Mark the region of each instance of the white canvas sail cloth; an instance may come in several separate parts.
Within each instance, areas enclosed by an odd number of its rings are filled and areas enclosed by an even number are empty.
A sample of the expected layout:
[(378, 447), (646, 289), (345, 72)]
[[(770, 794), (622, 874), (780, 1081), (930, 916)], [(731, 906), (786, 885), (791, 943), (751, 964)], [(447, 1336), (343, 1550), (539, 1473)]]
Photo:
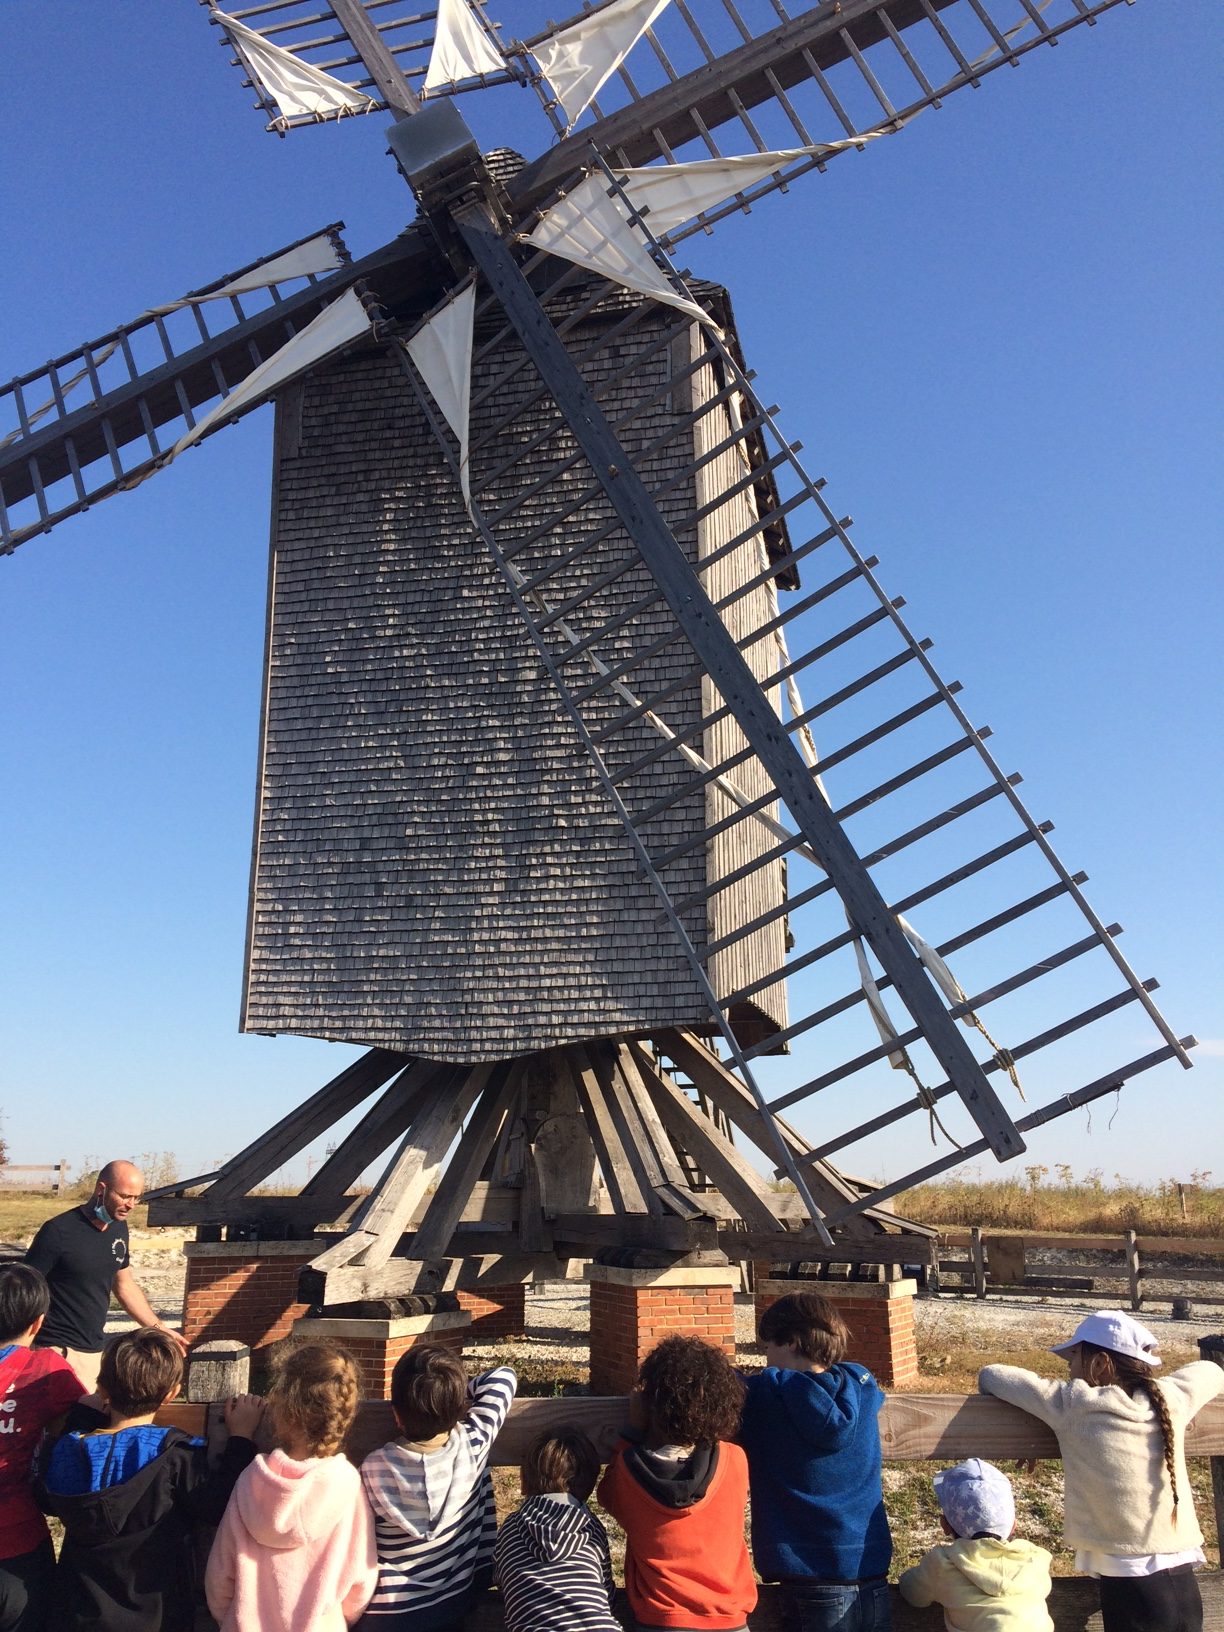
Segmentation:
[(635, 209), (646, 212), (650, 231), (659, 238), (692, 218), (721, 206), (741, 192), (798, 161), (808, 158), (822, 158), (888, 134), (881, 128), (849, 139), (794, 148), (673, 164), (616, 170)]
[(434, 41), (423, 87), (425, 93), (459, 82), (503, 72), (505, 66), (504, 59), (481, 20), (465, 0), (439, 0)]
[(271, 43), (251, 28), (225, 13), (218, 11), (213, 14), (222, 24), (255, 81), (277, 107), (285, 120), (303, 117), (321, 118), (373, 111), (377, 105), (373, 98), (304, 61), (289, 50)]
[(349, 291), (324, 308), (313, 321), (255, 369), (175, 443), (162, 462), (167, 463), (188, 447), (199, 441), (213, 427), (275, 392), (283, 384), (369, 331), (370, 321), (356, 293)]
[(603, 275), (616, 282), (705, 320), (707, 316), (695, 302), (677, 291), (651, 257), (642, 236), (631, 226), (623, 201), (609, 194), (607, 178), (600, 171), (587, 177), (545, 213), (525, 240), (537, 247)]
[(149, 313), (161, 315), (208, 301), (224, 299), (310, 275), (325, 275), (340, 268), (344, 263), (339, 247), (330, 234), (323, 233), (259, 264), (214, 289), (185, 297), (177, 301), (151, 308)]
[(475, 286), (471, 283), (405, 342), (405, 348), (458, 441), (460, 483), (466, 508), (471, 512), (469, 457), (471, 368), (475, 306)]
[(612, 0), (611, 4), (601, 7), (531, 48), (534, 56), (566, 116), (568, 129), (572, 127), (635, 44), (665, 9), (670, 0)]

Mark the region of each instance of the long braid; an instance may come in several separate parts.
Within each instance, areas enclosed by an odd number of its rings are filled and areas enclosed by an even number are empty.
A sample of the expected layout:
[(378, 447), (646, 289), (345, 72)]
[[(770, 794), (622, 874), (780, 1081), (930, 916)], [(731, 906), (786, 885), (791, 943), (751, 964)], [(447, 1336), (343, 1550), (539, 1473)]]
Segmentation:
[(1175, 1443), (1173, 1426), (1163, 1392), (1155, 1378), (1150, 1375), (1136, 1379), (1137, 1384), (1145, 1390), (1159, 1422), (1163, 1442), (1164, 1462), (1169, 1475), (1172, 1490), (1173, 1522), (1177, 1523), (1179, 1502), (1175, 1462)]
[(332, 1342), (309, 1342), (287, 1347), (279, 1356), (268, 1396), (282, 1421), (301, 1431), (313, 1456), (328, 1457), (339, 1454), (360, 1401), (360, 1381), (356, 1365), (350, 1353)]
[(1086, 1379), (1094, 1386), (1118, 1385), (1131, 1395), (1139, 1388), (1146, 1393), (1157, 1419), (1161, 1432), (1164, 1464), (1170, 1479), (1173, 1509), (1173, 1523), (1177, 1523), (1179, 1506), (1175, 1453), (1176, 1445), (1175, 1433), (1166, 1400), (1150, 1366), (1143, 1361), (1102, 1348), (1089, 1342), (1081, 1344), (1086, 1359)]

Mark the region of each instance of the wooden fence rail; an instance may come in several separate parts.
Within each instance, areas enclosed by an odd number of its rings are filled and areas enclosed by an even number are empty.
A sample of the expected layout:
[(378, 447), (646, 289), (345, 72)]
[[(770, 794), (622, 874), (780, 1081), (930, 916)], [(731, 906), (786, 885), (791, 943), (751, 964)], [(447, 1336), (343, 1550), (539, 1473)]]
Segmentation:
[[(1126, 1281), (1131, 1309), (1140, 1311), (1145, 1302), (1168, 1301), (1185, 1295), (1185, 1283), (1224, 1284), (1224, 1267), (1166, 1269), (1144, 1260), (1162, 1256), (1217, 1257), (1224, 1254), (1224, 1239), (1147, 1236), (1130, 1230), (1114, 1235), (1083, 1235), (1071, 1233), (994, 1230), (977, 1226), (967, 1230), (947, 1230), (939, 1237), (939, 1250), (965, 1250), (965, 1260), (937, 1258), (940, 1275), (956, 1274), (962, 1277), (962, 1287), (951, 1288), (941, 1281), (941, 1291), (972, 1291), (980, 1300), (993, 1291), (1008, 1295), (1026, 1294), (1052, 1299), (1106, 1296), (1090, 1288), (1058, 1285), (1059, 1280), (1080, 1278)], [(1121, 1264), (1103, 1265), (1074, 1261), (1051, 1266), (1039, 1276), (1026, 1274), (1025, 1255), (1028, 1247), (1087, 1252), (1107, 1252), (1121, 1254)], [(1195, 1305), (1224, 1308), (1224, 1297), (1204, 1296), (1197, 1292), (1189, 1295)], [(1173, 1283), (1157, 1290), (1153, 1282)]]
[[(1055, 1436), (1033, 1417), (1001, 1401), (980, 1396), (889, 1395), (879, 1420), (885, 1461), (961, 1460), (974, 1455), (997, 1461), (1059, 1457)], [(499, 1466), (516, 1466), (536, 1434), (561, 1425), (579, 1427), (588, 1433), (606, 1459), (627, 1412), (624, 1398), (565, 1397), (517, 1399), (493, 1449), (492, 1462)], [(1049, 1604), (1057, 1632), (1096, 1632), (1101, 1627), (1096, 1582), (1082, 1578), (1059, 1578)], [(389, 1404), (370, 1400), (361, 1406), (345, 1450), (356, 1462), (396, 1432)], [(1224, 1458), (1224, 1401), (1221, 1397), (1203, 1410), (1186, 1431), (1187, 1456)], [(214, 1441), (220, 1421), (220, 1406), (174, 1404), (163, 1409), (156, 1420), (202, 1435), (211, 1429)], [(1224, 1632), (1224, 1575), (1217, 1569), (1200, 1576), (1204, 1602), (1204, 1632)], [(942, 1625), (942, 1610), (915, 1611), (892, 1591), (893, 1632), (936, 1632)], [(775, 1590), (766, 1586), (749, 1624), (753, 1632), (782, 1632), (783, 1624)], [(492, 1595), (469, 1619), (467, 1632), (501, 1632), (503, 1625), (498, 1600)], [(1216, 1512), (1216, 1529), (1224, 1528), (1224, 1512)], [(1205, 1529), (1210, 1532), (1212, 1515), (1201, 1513)]]
[[(7, 1162), (0, 1166), (0, 1184), (39, 1190), (49, 1188), (52, 1194), (61, 1194), (68, 1185), (69, 1165), (66, 1159), (61, 1161), (31, 1164), (16, 1164)], [(42, 1175), (47, 1182), (35, 1183), (26, 1175)]]

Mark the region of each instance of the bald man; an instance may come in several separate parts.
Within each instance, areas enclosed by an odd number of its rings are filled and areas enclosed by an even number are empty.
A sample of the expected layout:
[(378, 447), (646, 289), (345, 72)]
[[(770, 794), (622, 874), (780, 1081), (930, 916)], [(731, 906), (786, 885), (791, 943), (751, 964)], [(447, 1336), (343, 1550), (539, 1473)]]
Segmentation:
[(53, 1349), (67, 1359), (88, 1391), (96, 1387), (105, 1323), (112, 1293), (137, 1325), (167, 1331), (186, 1353), (186, 1340), (157, 1317), (130, 1268), (127, 1217), (141, 1199), (145, 1183), (140, 1169), (128, 1161), (110, 1161), (100, 1172), (94, 1192), (87, 1202), (47, 1221), (37, 1233), (27, 1253), (26, 1262), (43, 1272), (51, 1291), (51, 1308), (34, 1346)]

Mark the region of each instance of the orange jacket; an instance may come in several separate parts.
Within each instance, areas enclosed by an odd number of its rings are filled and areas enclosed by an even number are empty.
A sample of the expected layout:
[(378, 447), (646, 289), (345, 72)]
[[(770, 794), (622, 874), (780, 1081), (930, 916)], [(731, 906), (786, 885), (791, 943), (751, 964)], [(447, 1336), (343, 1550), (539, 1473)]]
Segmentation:
[(624, 1463), (627, 1442), (619, 1443), (600, 1484), (597, 1498), (626, 1532), (625, 1587), (635, 1618), (646, 1626), (721, 1629), (741, 1628), (758, 1597), (744, 1534), (748, 1482), (746, 1457), (738, 1445), (718, 1443), (716, 1465), (704, 1494), (688, 1506), (670, 1506), (648, 1492)]

